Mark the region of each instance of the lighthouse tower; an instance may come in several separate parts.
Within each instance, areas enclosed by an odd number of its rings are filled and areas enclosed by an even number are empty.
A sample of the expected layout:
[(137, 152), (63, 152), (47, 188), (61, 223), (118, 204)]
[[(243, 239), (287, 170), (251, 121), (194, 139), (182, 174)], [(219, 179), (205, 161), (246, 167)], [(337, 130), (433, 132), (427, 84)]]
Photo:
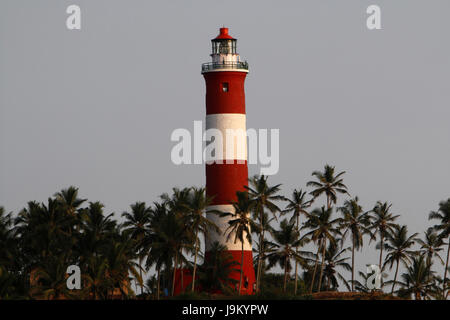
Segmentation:
[[(212, 204), (208, 209), (226, 212), (235, 212), (231, 202), (237, 200), (236, 191), (245, 191), (248, 181), (247, 152), (245, 100), (244, 82), (248, 71), (248, 63), (241, 60), (236, 51), (236, 39), (229, 35), (228, 28), (220, 28), (220, 34), (212, 40), (212, 62), (202, 64), (202, 71), (206, 84), (206, 129), (217, 129), (222, 133), (223, 145), (222, 159), (216, 155), (214, 163), (206, 161), (206, 188), (207, 196), (213, 197)], [(222, 230), (221, 234), (211, 231), (206, 238), (206, 255), (215, 241), (225, 245), (232, 258), (240, 264), (231, 275), (234, 279), (239, 280), (242, 248), (242, 244), (239, 240), (235, 243), (232, 235), (227, 242), (228, 229), (230, 217), (221, 217), (212, 213), (206, 215)], [(244, 249), (242, 294), (252, 294), (255, 281), (255, 275), (252, 258), (252, 245), (245, 238)], [(227, 129), (232, 129), (238, 134), (231, 138), (235, 141), (227, 141)], [(239, 148), (239, 143), (243, 143), (243, 148)]]

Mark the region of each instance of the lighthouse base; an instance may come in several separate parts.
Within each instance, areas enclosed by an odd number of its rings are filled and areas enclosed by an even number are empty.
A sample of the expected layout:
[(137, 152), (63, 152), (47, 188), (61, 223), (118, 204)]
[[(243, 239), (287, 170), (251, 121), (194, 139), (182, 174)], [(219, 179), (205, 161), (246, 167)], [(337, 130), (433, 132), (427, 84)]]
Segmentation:
[[(243, 262), (243, 270), (241, 291), (241, 295), (251, 295), (255, 293), (256, 284), (253, 263), (252, 251), (244, 251)], [(228, 250), (223, 252), (230, 257), (230, 260), (236, 263), (234, 267), (232, 267), (232, 271), (229, 275), (229, 279), (233, 279), (234, 281), (228, 284), (231, 292), (238, 294), (239, 288), (239, 284), (241, 273), (241, 267), (242, 251), (234, 250)], [(191, 270), (183, 269), (178, 269), (175, 276), (175, 282), (174, 295), (178, 295), (184, 292), (190, 292), (192, 284), (192, 275)], [(196, 285), (196, 291), (201, 292), (205, 290), (210, 293), (219, 294), (223, 294), (219, 288), (212, 291), (202, 287), (199, 282)], [(209, 252), (206, 252), (206, 259), (209, 259)], [(196, 281), (198, 281), (199, 274), (197, 273)], [(199, 266), (198, 272), (201, 272), (201, 267)]]
[[(243, 253), (243, 274), (242, 279), (241, 294), (250, 295), (255, 293), (256, 287), (255, 270), (254, 272), (252, 251), (246, 251), (246, 249)], [(231, 273), (231, 278), (238, 281), (235, 288), (237, 293), (238, 292), (241, 268), (242, 251), (236, 250), (229, 250), (225, 251), (232, 256), (232, 260), (237, 262), (238, 264), (235, 268), (234, 266), (235, 271)]]

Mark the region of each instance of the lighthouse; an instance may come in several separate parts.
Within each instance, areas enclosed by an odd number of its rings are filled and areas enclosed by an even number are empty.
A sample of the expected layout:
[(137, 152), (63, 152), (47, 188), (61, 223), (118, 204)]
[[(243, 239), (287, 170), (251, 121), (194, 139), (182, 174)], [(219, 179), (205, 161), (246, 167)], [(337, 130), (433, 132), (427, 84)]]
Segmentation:
[[(230, 35), (227, 28), (220, 28), (220, 34), (215, 38), (211, 40), (212, 45), (211, 62), (202, 64), (202, 71), (206, 84), (206, 115), (205, 130), (214, 129), (221, 132), (223, 139), (222, 143), (223, 147), (221, 159), (215, 156), (215, 162), (206, 162), (206, 195), (213, 198), (211, 206), (206, 209), (224, 212), (235, 212), (231, 202), (237, 200), (236, 191), (245, 191), (248, 181), (247, 152), (246, 123), (245, 96), (244, 84), (248, 71), (248, 65), (246, 61), (241, 61), (236, 49), (237, 40)], [(207, 213), (207, 217), (219, 227), (221, 234), (211, 230), (207, 236), (205, 245), (206, 255), (214, 242), (218, 242), (226, 247), (228, 252), (239, 265), (230, 276), (239, 281), (242, 247), (242, 243), (238, 240), (235, 244), (233, 235), (227, 239), (230, 217), (221, 217), (217, 214)], [(255, 275), (253, 264), (251, 244), (244, 236), (243, 282), (241, 294), (252, 294), (255, 282)], [(230, 138), (226, 133), (231, 129), (237, 134)], [(239, 148), (239, 143), (243, 143), (243, 148)]]

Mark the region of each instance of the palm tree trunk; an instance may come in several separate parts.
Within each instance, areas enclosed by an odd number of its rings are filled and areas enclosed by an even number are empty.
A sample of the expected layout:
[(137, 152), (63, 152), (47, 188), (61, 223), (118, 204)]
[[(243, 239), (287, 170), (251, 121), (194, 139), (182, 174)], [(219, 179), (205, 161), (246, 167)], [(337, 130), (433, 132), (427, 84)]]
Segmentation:
[(321, 247), (323, 240), (321, 240), (319, 244), (318, 250), (317, 251), (317, 255), (314, 269), (311, 284), (310, 289), (310, 293), (312, 293), (314, 285), (315, 277), (317, 270), (318, 262), (318, 258)]
[(262, 279), (263, 265), (265, 257), (264, 238), (265, 240), (265, 229), (263, 229), (262, 232), (262, 242), (263, 240), (261, 247), (261, 261), (259, 269), (259, 289), (261, 284)]
[(196, 232), (195, 239), (196, 243), (195, 250), (194, 264), (193, 271), (192, 282), (192, 286), (191, 291), (194, 292), (195, 285), (195, 281), (197, 265), (198, 247), (198, 227)]
[(284, 270), (284, 283), (283, 290), (284, 294), (286, 291), (287, 277), (288, 271), (287, 273), (288, 259), (289, 258), (285, 257)]
[(296, 251), (295, 268), (295, 280), (294, 291), (294, 295), (296, 295), (297, 291), (298, 274), (298, 263), (297, 259), (298, 251), (298, 247), (296, 247)]
[(391, 294), (393, 294), (395, 287), (397, 277), (399, 266), (399, 260), (397, 260), (396, 271), (394, 276), (394, 280), (391, 291)]
[(416, 291), (415, 294), (415, 300), (421, 300), (421, 296), (419, 291)]
[(443, 285), (443, 295), (445, 298), (445, 289), (447, 274), (448, 266), (449, 262), (450, 246), (450, 236), (448, 239), (448, 248), (447, 253), (446, 264), (444, 272)]
[(239, 291), (239, 295), (241, 295), (242, 282), (243, 278), (243, 270), (244, 254), (244, 243), (242, 240), (241, 245), (241, 267), (240, 274)]
[(382, 259), (383, 249), (384, 239), (384, 235), (382, 231), (380, 231), (380, 251), (379, 264), (379, 268), (381, 272), (382, 270)]
[(158, 266), (157, 275), (157, 300), (161, 299), (160, 298), (160, 269)]
[(263, 209), (261, 209), (260, 212), (260, 224), (261, 222), (260, 229), (260, 240), (259, 238), (260, 244), (259, 253), (258, 257), (257, 270), (256, 289), (256, 293), (259, 293), (260, 287), (260, 278), (261, 272), (260, 274), (262, 259), (262, 250), (264, 234), (263, 221)]
[(354, 292), (354, 264), (355, 260), (354, 255), (355, 244), (355, 240), (353, 237), (352, 252), (352, 273), (351, 278), (352, 276), (352, 282), (351, 291)]
[(324, 267), (325, 251), (326, 243), (326, 239), (324, 239), (324, 241), (322, 251), (322, 258), (321, 271), (319, 279), (318, 292), (322, 291), (321, 290), (321, 286), (323, 274)]
[[(296, 295), (297, 291), (298, 273), (298, 263), (297, 259), (298, 253), (298, 246), (296, 246), (296, 251), (295, 268), (295, 280), (294, 291), (294, 295)], [(296, 223), (297, 232), (299, 232), (299, 216), (297, 213), (297, 225)], [(299, 237), (301, 236), (298, 233)]]
[(179, 269), (181, 272), (181, 276), (180, 274), (181, 280), (181, 287), (180, 291), (183, 292), (184, 292), (184, 275), (183, 264), (183, 260), (182, 262), (180, 258), (180, 265), (179, 263), (180, 267)]
[(139, 257), (139, 263), (140, 273), (140, 277), (142, 281), (140, 284), (141, 288), (141, 294), (145, 293), (144, 292), (143, 280), (142, 275), (142, 258), (144, 257)]
[(178, 251), (177, 251), (175, 256), (174, 267), (173, 273), (172, 286), (172, 296), (174, 296), (175, 282), (177, 268), (178, 262)]

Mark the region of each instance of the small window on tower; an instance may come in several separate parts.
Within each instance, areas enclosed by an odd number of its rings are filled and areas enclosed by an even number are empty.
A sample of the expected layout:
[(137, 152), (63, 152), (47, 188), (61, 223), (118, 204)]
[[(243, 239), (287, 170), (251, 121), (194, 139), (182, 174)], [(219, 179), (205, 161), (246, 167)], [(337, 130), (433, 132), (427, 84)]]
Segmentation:
[(223, 92), (227, 92), (229, 91), (229, 87), (227, 82), (223, 82), (225, 83), (222, 83), (222, 86)]

